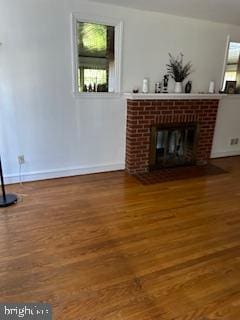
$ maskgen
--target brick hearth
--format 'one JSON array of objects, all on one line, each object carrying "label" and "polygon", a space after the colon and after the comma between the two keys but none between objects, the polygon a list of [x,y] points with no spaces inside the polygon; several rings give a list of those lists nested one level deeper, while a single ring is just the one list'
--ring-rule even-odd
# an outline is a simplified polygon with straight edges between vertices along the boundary
[{"label": "brick hearth", "polygon": [[209,160],[211,151],[219,101],[220,100],[127,100],[127,130],[126,153],[126,168],[129,173],[132,174],[140,173],[149,171],[150,137],[151,126],[169,123],[174,123],[199,122],[199,136],[197,150],[197,163],[201,164],[205,163]]}]

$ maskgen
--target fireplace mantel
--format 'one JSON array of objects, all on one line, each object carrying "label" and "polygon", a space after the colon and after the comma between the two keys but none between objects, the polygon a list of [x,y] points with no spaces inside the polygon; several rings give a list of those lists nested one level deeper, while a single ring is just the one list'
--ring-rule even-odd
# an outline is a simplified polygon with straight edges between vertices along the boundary
[{"label": "fireplace mantel", "polygon": [[193,93],[189,94],[181,93],[183,94],[167,93],[168,94],[160,93],[161,94],[150,93],[144,94],[146,93],[136,93],[138,94],[130,93],[126,93],[125,92],[124,97],[129,100],[219,100],[223,98],[223,97],[228,95],[224,94],[205,94]]},{"label": "fireplace mantel", "polygon": [[152,136],[151,133],[154,127],[162,128],[167,125],[182,126],[197,124],[197,144],[193,147],[196,148],[195,157],[196,164],[206,164],[210,158],[219,101],[225,95],[215,94],[130,94],[126,95],[127,105],[126,157],[126,169],[131,174],[141,173],[149,171],[151,166],[151,154],[150,149]]}]

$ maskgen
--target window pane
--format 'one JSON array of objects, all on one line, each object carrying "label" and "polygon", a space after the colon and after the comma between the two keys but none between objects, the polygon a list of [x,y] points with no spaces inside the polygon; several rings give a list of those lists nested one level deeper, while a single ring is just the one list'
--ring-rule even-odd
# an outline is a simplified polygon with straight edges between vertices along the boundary
[{"label": "window pane", "polygon": [[227,64],[233,65],[233,64],[237,65],[239,60],[240,50],[240,43],[230,42],[229,49],[228,57],[228,61]]},{"label": "window pane", "polygon": [[107,74],[106,70],[86,69],[84,69],[84,90],[82,90],[86,92],[89,91],[102,92],[106,92],[107,90],[106,86],[107,82]]},{"label": "window pane", "polygon": [[237,72],[230,72],[232,71],[228,72],[226,70],[225,75],[223,87],[224,89],[226,85],[226,81],[236,81],[237,76]]},{"label": "window pane", "polygon": [[79,53],[82,57],[83,56],[106,57],[107,51],[107,26],[103,25],[88,23],[84,23],[80,22],[79,24],[78,22],[79,36]]},{"label": "window pane", "polygon": [[114,27],[100,24],[81,22],[77,22],[78,52],[78,66],[79,68],[78,75],[79,92],[94,91],[104,92],[113,91],[110,84],[114,83],[115,72],[114,55]]},{"label": "window pane", "polygon": [[226,85],[226,81],[237,81],[237,86],[239,86],[240,85],[239,81],[240,71],[240,43],[232,42],[230,42],[229,47],[227,62],[225,71],[225,75],[224,80],[223,87],[222,89],[224,90]]}]

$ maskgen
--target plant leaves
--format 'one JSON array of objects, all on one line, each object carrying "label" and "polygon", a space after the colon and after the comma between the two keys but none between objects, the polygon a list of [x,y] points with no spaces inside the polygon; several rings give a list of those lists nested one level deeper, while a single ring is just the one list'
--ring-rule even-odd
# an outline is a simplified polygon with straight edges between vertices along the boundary
[{"label": "plant leaves", "polygon": [[169,53],[169,64],[165,65],[167,66],[167,71],[171,78],[172,78],[177,82],[181,82],[185,79],[193,72],[192,70],[192,66],[191,62],[189,62],[185,65],[183,65],[183,56],[184,56],[181,52],[180,55],[175,58],[173,55]]}]

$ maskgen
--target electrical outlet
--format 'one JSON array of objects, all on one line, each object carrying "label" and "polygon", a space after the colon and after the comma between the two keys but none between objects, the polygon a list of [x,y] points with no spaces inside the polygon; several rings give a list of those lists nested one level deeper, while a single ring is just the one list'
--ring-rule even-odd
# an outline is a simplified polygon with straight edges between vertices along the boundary
[{"label": "electrical outlet", "polygon": [[18,157],[18,161],[19,165],[21,165],[25,163],[25,160],[24,155],[19,155]]},{"label": "electrical outlet", "polygon": [[239,143],[239,138],[234,138],[230,140],[230,145],[232,146],[240,144]]}]

